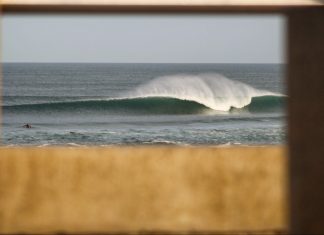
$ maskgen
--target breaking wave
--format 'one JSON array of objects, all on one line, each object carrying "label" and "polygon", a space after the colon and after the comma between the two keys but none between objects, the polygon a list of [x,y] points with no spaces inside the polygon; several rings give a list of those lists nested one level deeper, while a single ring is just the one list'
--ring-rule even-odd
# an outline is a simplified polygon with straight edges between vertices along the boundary
[{"label": "breaking wave", "polygon": [[35,112],[39,111],[46,112],[101,111],[115,113],[165,114],[193,114],[204,113],[208,111],[223,112],[229,112],[235,110],[247,110],[251,112],[266,112],[281,109],[284,103],[285,96],[275,93],[269,91],[256,89],[246,84],[236,81],[231,80],[221,75],[217,74],[184,75],[165,76],[154,79],[149,82],[138,87],[134,90],[117,98],[109,99],[84,100],[34,104],[28,104],[4,106],[4,111],[16,111]]}]

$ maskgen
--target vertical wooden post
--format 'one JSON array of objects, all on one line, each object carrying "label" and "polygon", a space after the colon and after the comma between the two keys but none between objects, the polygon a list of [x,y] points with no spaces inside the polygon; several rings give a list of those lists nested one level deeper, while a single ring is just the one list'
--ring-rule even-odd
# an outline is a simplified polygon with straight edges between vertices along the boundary
[{"label": "vertical wooden post", "polygon": [[290,224],[292,234],[324,234],[324,7],[312,8],[306,8],[301,9],[295,9],[288,12],[288,60],[289,66],[288,70],[289,120],[290,174],[290,178],[291,182],[290,187],[291,207]]}]

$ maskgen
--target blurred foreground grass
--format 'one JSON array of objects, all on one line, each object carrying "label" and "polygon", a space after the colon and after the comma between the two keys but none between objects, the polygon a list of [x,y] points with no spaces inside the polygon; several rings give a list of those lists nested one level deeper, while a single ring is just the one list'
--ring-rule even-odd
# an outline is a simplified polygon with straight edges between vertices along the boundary
[{"label": "blurred foreground grass", "polygon": [[184,233],[193,231],[216,232],[250,231],[257,234],[262,231],[283,231],[287,230],[286,173],[286,147],[271,147],[194,148],[174,147],[70,148],[0,148],[0,233],[94,233],[115,233],[119,232],[134,233],[141,231],[154,232]]}]

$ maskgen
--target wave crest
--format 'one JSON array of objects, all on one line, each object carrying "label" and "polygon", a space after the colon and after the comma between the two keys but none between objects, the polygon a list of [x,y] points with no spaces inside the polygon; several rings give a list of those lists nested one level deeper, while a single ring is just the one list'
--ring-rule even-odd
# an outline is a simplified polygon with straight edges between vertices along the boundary
[{"label": "wave crest", "polygon": [[140,86],[128,94],[125,98],[166,97],[197,102],[211,109],[218,111],[228,111],[232,108],[242,108],[251,103],[253,97],[270,96],[283,96],[269,91],[256,89],[246,84],[236,81],[231,80],[219,74],[201,74],[197,75],[177,74],[179,75],[165,76],[156,78],[146,84]]}]

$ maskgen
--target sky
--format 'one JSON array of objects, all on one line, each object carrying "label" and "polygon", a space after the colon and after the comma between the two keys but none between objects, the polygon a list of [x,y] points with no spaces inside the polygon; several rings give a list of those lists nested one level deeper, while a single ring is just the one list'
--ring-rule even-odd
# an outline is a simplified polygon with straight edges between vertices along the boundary
[{"label": "sky", "polygon": [[67,62],[112,63],[284,63],[285,35],[285,22],[284,17],[277,15],[162,15],[20,15],[4,15],[2,19],[2,62]]}]

